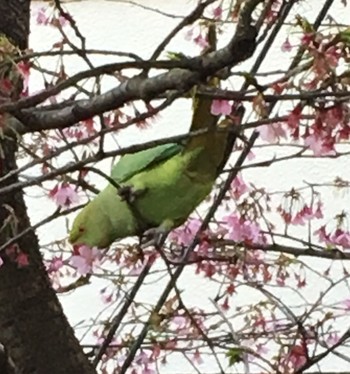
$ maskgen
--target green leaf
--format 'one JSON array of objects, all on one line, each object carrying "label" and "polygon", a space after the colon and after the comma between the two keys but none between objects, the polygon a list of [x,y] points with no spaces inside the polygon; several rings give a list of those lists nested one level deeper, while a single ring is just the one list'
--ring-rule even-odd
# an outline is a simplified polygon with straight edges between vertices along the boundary
[{"label": "green leaf", "polygon": [[175,60],[178,61],[186,59],[188,59],[188,57],[184,54],[180,52],[167,51],[166,53],[168,58],[171,60]]},{"label": "green leaf", "polygon": [[339,37],[341,41],[347,44],[350,44],[350,28],[345,29],[347,30],[342,31],[339,33]]},{"label": "green leaf", "polygon": [[237,363],[242,362],[242,355],[243,349],[239,348],[232,348],[228,350],[225,355],[229,360],[229,366],[232,366]]}]

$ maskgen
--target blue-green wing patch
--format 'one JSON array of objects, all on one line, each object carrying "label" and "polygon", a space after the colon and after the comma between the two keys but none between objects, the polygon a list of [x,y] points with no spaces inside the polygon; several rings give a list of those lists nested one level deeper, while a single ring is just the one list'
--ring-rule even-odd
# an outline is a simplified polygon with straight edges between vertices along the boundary
[{"label": "blue-green wing patch", "polygon": [[125,181],[129,179],[136,174],[156,164],[166,160],[177,154],[183,150],[183,146],[175,143],[168,144],[164,144],[157,146],[132,154],[127,154],[121,157],[117,164],[112,168],[111,175],[112,179],[119,183]]}]

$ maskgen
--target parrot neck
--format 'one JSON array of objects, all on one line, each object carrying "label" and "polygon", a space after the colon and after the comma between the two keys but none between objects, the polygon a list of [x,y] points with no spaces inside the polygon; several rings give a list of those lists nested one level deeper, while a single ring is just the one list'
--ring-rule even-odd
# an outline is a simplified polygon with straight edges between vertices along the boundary
[{"label": "parrot neck", "polygon": [[218,166],[222,164],[225,155],[229,132],[225,131],[217,131],[216,127],[205,133],[205,134],[192,138],[185,147],[185,152],[190,155],[190,161],[188,165],[188,170],[194,170],[192,171],[201,170],[199,172],[217,176]]}]

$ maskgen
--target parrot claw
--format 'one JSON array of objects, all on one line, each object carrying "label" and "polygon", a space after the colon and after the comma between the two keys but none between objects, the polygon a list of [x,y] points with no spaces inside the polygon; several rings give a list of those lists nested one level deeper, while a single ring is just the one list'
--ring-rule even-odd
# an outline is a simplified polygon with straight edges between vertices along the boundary
[{"label": "parrot claw", "polygon": [[137,197],[141,196],[145,193],[147,189],[146,188],[142,189],[137,189],[139,190],[134,189],[134,187],[126,185],[119,188],[118,193],[121,198],[122,201],[126,201],[128,203],[134,203],[137,198]]},{"label": "parrot claw", "polygon": [[160,226],[158,227],[152,228],[145,231],[142,235],[141,240],[141,244],[142,248],[145,248],[149,246],[161,247],[164,242],[164,241],[169,233],[170,230],[164,228],[164,227]]}]

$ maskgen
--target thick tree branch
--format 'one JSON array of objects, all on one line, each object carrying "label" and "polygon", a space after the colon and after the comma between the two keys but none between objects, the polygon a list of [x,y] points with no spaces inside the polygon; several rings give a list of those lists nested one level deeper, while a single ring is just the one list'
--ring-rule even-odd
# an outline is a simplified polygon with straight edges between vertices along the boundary
[{"label": "thick tree branch", "polygon": [[296,247],[278,244],[260,245],[251,245],[243,243],[237,243],[231,240],[220,240],[214,243],[220,246],[222,245],[226,247],[226,245],[243,247],[249,250],[261,250],[265,252],[285,253],[288,254],[293,255],[296,257],[304,256],[322,258],[336,260],[350,260],[350,253],[343,252],[337,249],[326,249],[322,250],[309,247]]},{"label": "thick tree branch", "polygon": [[178,96],[189,90],[195,85],[224,68],[233,66],[249,58],[254,52],[256,45],[256,29],[252,24],[252,12],[262,0],[251,0],[242,12],[238,22],[235,34],[226,47],[214,52],[187,60],[189,68],[174,69],[151,78],[136,76],[124,82],[115,88],[90,100],[67,104],[65,108],[47,111],[44,106],[39,110],[28,109],[41,103],[48,98],[60,92],[66,86],[67,81],[39,94],[19,100],[15,103],[7,103],[0,105],[0,112],[9,112],[28,127],[28,132],[42,130],[46,128],[62,128],[70,126],[78,122],[120,107],[133,100],[140,99],[146,101],[158,98],[170,91],[178,92]]}]

